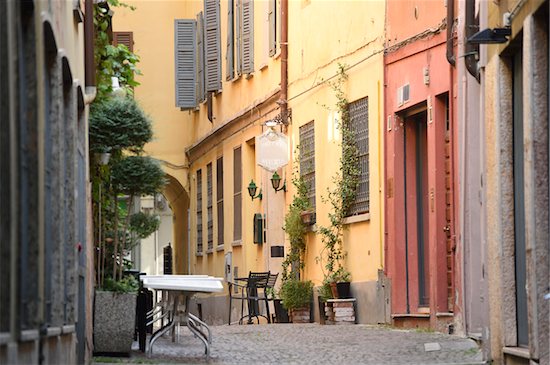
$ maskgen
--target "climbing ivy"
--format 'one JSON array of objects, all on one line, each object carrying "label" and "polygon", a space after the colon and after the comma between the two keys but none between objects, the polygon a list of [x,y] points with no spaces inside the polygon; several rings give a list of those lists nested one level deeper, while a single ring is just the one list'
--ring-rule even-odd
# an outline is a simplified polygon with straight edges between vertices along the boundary
[{"label": "climbing ivy", "polygon": [[339,170],[333,177],[333,188],[327,188],[327,195],[322,197],[323,202],[330,205],[328,216],[330,224],[319,228],[324,246],[316,261],[325,263],[323,269],[325,277],[325,282],[350,281],[350,274],[342,265],[347,253],[343,249],[344,220],[356,197],[356,191],[359,183],[360,171],[358,164],[358,149],[355,143],[355,136],[353,131],[350,127],[350,120],[348,106],[349,102],[343,89],[344,85],[348,78],[345,65],[339,63],[337,80],[329,83],[337,98],[336,107],[340,116],[337,125],[343,135],[340,144],[342,151],[339,162]]}]

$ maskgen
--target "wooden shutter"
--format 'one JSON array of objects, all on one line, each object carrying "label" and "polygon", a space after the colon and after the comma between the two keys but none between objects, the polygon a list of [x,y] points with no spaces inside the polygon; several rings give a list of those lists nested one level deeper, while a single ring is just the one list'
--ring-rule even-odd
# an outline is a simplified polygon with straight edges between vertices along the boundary
[{"label": "wooden shutter", "polygon": [[206,92],[216,92],[221,90],[221,56],[220,33],[220,5],[219,0],[204,0],[205,22],[204,33],[205,31],[205,63],[206,85]]},{"label": "wooden shutter", "polygon": [[202,209],[202,170],[199,169],[197,172],[197,182],[196,201],[197,199],[196,215],[197,245],[197,253],[203,253],[203,242]]},{"label": "wooden shutter", "polygon": [[230,80],[233,79],[234,73],[234,0],[228,0],[227,36],[226,59],[226,80]]},{"label": "wooden shutter", "polygon": [[202,12],[197,13],[197,71],[197,104],[205,100],[206,99],[205,82],[205,73],[204,34],[204,17]]},{"label": "wooden shutter", "polygon": [[223,157],[217,158],[216,169],[216,180],[217,192],[216,196],[217,200],[217,232],[218,236],[217,245],[222,247],[224,244],[224,217],[223,188]]},{"label": "wooden shutter", "polygon": [[276,6],[277,2],[276,0],[269,0],[268,9],[268,24],[269,30],[268,28],[269,36],[268,40],[269,42],[269,56],[274,56],[276,52],[276,34],[277,24],[279,20],[277,18]]},{"label": "wooden shutter", "polygon": [[212,167],[212,163],[207,164],[207,247],[208,251],[213,251],[213,182]]},{"label": "wooden shutter", "polygon": [[242,56],[241,55],[242,62],[242,73],[252,73],[254,70],[254,17],[253,0],[242,0],[242,50],[241,48]]},{"label": "wooden shutter", "polygon": [[185,109],[191,109],[196,107],[197,103],[196,77],[197,73],[196,62],[196,21],[191,19],[175,19],[175,64],[176,88],[175,92],[176,98],[176,106]]},{"label": "wooden shutter", "polygon": [[120,43],[121,44],[125,45],[132,53],[133,51],[133,43],[134,45],[133,36],[133,32],[113,32],[113,45],[117,47]]},{"label": "wooden shutter", "polygon": [[369,158],[368,123],[368,98],[366,97],[349,104],[350,127],[354,134],[355,142],[358,149],[358,166],[360,170],[359,183],[356,192],[356,197],[355,201],[351,206],[347,215],[354,215],[369,212]]},{"label": "wooden shutter", "polygon": [[242,0],[236,0],[236,17],[235,15],[236,23],[235,29],[236,41],[236,53],[235,51],[236,58],[235,63],[237,76],[242,75]]},{"label": "wooden shutter", "polygon": [[303,179],[307,188],[307,195],[313,208],[316,206],[315,192],[315,145],[314,122],[313,120],[299,128],[299,139],[300,147],[299,151],[300,155],[300,175]]},{"label": "wooden shutter", "polygon": [[234,150],[234,164],[233,168],[234,188],[234,238],[233,236],[234,241],[238,241],[242,239],[242,159],[241,148],[240,146]]}]

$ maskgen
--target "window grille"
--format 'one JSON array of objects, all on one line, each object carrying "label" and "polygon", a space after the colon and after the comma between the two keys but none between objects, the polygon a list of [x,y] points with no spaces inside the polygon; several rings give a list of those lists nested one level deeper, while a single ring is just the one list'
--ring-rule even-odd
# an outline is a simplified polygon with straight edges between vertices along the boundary
[{"label": "window grille", "polygon": [[242,239],[242,149],[240,146],[234,150],[234,164],[233,168],[234,184],[234,215],[233,213],[234,221],[234,233],[233,240],[238,241]]},{"label": "window grille", "polygon": [[368,98],[366,97],[348,104],[349,116],[349,126],[353,134],[353,138],[358,149],[358,165],[360,172],[359,181],[356,193],[356,198],[354,203],[350,207],[347,215],[350,216],[369,212],[369,205],[370,201],[369,194],[369,154],[368,131]]},{"label": "window grille", "polygon": [[300,148],[300,175],[303,179],[307,188],[307,195],[311,205],[314,209],[316,205],[315,192],[315,144],[314,121],[311,121],[299,128]]},{"label": "window grille", "polygon": [[203,247],[202,212],[202,170],[199,169],[197,172],[197,193],[196,191],[197,204],[196,211],[197,215],[196,217],[197,221],[196,225],[197,233],[197,253],[203,253]]},{"label": "window grille", "polygon": [[207,250],[210,251],[213,249],[213,197],[212,174],[212,163],[207,164]]},{"label": "window grille", "polygon": [[223,156],[217,159],[216,171],[216,175],[217,181],[216,180],[217,192],[217,235],[218,233],[217,244],[219,246],[224,246],[224,215],[223,192]]}]

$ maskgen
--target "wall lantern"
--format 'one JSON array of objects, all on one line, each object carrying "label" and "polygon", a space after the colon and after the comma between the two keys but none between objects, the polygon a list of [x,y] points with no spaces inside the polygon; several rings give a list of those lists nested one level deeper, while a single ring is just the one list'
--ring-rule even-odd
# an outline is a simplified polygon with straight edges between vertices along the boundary
[{"label": "wall lantern", "polygon": [[250,184],[249,184],[247,189],[248,189],[249,194],[252,199],[253,200],[257,198],[259,198],[261,201],[262,199],[262,193],[260,188],[260,192],[256,195],[257,187],[253,180],[251,180]]},{"label": "wall lantern", "polygon": [[508,38],[511,34],[511,27],[506,27],[504,28],[496,28],[492,29],[488,28],[480,31],[474,34],[470,38],[466,41],[471,44],[493,44],[506,43],[508,40]]},{"label": "wall lantern", "polygon": [[280,186],[281,178],[276,171],[273,175],[271,181],[273,187],[275,191],[276,192],[282,190],[285,192],[286,192],[286,178],[285,180],[282,187],[278,187]]}]

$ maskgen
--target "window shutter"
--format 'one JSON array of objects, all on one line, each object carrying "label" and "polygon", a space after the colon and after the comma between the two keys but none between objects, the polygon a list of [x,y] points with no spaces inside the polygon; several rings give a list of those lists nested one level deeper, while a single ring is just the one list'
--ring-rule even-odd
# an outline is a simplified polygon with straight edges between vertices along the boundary
[{"label": "window shutter", "polygon": [[223,156],[217,159],[216,168],[216,182],[217,192],[216,196],[217,200],[217,231],[218,237],[217,246],[223,246],[224,242],[224,215],[223,192]]},{"label": "window shutter", "polygon": [[196,76],[197,72],[196,65],[196,21],[191,19],[175,19],[175,63],[176,85],[176,106],[185,109],[191,109],[196,107],[196,91]]},{"label": "window shutter", "polygon": [[236,72],[237,76],[242,75],[242,0],[236,0],[236,25],[235,29],[236,35],[236,63],[235,61],[236,68]]},{"label": "window shutter", "polygon": [[269,56],[274,56],[276,52],[276,25],[278,21],[276,11],[276,0],[269,0],[268,18],[269,36]]},{"label": "window shutter", "polygon": [[125,45],[132,53],[133,51],[133,43],[134,45],[133,36],[133,32],[113,32],[113,45],[117,47],[120,43],[121,44]]},{"label": "window shutter", "polygon": [[213,251],[213,184],[212,163],[207,164],[207,247],[208,251]]},{"label": "window shutter", "polygon": [[198,70],[197,75],[198,78],[197,83],[197,104],[205,100],[206,99],[205,82],[205,72],[204,49],[204,17],[202,12],[197,13],[197,66]]},{"label": "window shutter", "polygon": [[253,6],[253,0],[242,0],[242,73],[252,73],[254,70],[254,19],[253,15],[254,11]]},{"label": "window shutter", "polygon": [[206,82],[206,92],[216,92],[221,90],[221,62],[220,27],[220,5],[219,0],[204,0],[205,22],[205,60]]},{"label": "window shutter", "polygon": [[234,0],[228,0],[228,15],[227,37],[226,60],[226,80],[232,80],[234,73]]}]

